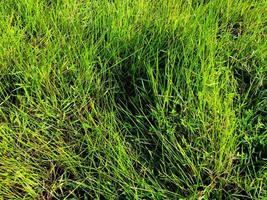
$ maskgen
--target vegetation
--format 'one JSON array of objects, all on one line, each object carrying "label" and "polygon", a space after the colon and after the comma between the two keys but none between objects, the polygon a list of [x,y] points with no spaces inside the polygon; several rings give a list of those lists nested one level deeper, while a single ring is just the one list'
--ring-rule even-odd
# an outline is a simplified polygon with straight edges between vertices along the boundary
[{"label": "vegetation", "polygon": [[267,98],[267,36],[267,1],[230,0],[72,0],[0,0],[0,195],[0,199],[201,199],[267,199],[267,132],[266,128]]}]

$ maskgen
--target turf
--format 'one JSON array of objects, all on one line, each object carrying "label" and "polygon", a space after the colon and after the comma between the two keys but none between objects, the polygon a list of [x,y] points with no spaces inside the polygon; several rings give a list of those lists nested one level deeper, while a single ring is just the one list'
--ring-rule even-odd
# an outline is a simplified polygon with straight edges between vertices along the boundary
[{"label": "turf", "polygon": [[231,0],[90,0],[0,0],[0,199],[168,199],[267,199],[267,60],[267,1]]}]

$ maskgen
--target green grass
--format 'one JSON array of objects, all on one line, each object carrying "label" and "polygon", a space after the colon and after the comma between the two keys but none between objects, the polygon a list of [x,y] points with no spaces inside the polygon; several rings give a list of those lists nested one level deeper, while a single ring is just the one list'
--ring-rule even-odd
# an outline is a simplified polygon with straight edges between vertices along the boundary
[{"label": "green grass", "polygon": [[0,0],[0,199],[151,199],[267,199],[267,60],[267,2],[263,0],[254,1],[240,0],[87,0]]}]

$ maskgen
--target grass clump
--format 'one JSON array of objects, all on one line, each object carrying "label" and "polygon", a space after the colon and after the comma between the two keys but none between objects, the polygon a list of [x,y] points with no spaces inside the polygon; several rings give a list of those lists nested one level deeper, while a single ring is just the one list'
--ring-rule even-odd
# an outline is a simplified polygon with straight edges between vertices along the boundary
[{"label": "grass clump", "polygon": [[267,195],[267,168],[266,117],[267,93],[266,86],[267,62],[266,15],[267,3],[263,1],[246,1],[160,0],[156,1],[140,0],[89,1],[71,0],[62,1],[4,0],[0,2],[1,13],[0,22],[0,199],[206,199],[265,199]]}]

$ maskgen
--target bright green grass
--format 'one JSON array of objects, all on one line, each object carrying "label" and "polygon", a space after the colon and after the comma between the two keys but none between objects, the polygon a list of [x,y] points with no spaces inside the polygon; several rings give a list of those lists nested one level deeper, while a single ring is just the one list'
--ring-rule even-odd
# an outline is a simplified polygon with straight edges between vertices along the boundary
[{"label": "bright green grass", "polygon": [[267,61],[267,1],[223,0],[90,0],[0,0],[0,199],[184,199],[267,199],[267,194]]}]

